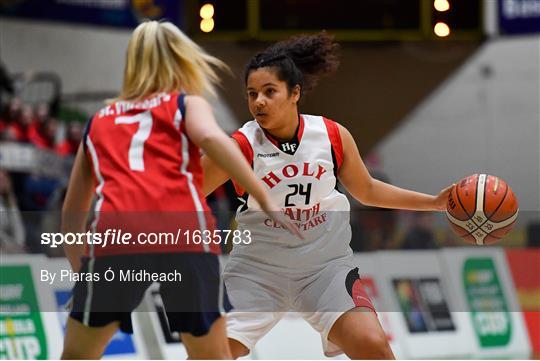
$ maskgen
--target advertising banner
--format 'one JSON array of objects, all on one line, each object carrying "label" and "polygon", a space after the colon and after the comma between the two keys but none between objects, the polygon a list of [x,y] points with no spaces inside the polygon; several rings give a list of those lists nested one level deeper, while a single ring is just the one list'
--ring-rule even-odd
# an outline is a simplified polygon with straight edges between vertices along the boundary
[{"label": "advertising banner", "polygon": [[388,315],[397,339],[403,349],[404,357],[416,359],[447,358],[459,358],[464,359],[470,357],[473,351],[470,339],[474,337],[466,314],[457,308],[453,299],[453,290],[449,288],[445,278],[445,272],[440,263],[437,251],[387,251],[378,253],[377,262],[378,277],[383,279],[380,283],[380,291],[383,299],[387,300]]},{"label": "advertising banner", "polygon": [[35,19],[110,26],[134,28],[144,19],[166,19],[174,23],[182,29],[184,26],[182,12],[184,4],[184,0],[149,0],[145,1],[129,0],[9,0],[0,2],[0,15]]},{"label": "advertising banner", "polygon": [[527,34],[540,33],[540,1],[536,0],[498,0],[499,28],[501,34]]},{"label": "advertising banner", "polygon": [[58,359],[61,353],[62,339],[61,330],[55,313],[39,311],[52,305],[54,301],[50,289],[38,282],[40,269],[47,266],[45,256],[36,255],[34,256],[17,256],[3,257],[0,266],[0,359]]},{"label": "advertising banner", "polygon": [[530,249],[507,249],[506,252],[507,259],[516,289],[518,300],[524,316],[529,333],[529,337],[534,354],[533,358],[540,358],[540,272],[532,272],[531,270],[537,269],[540,264],[540,249],[528,248]]},{"label": "advertising banner", "polygon": [[524,322],[516,296],[512,280],[510,276],[503,250],[496,248],[487,248],[477,249],[466,248],[462,249],[448,249],[441,251],[441,257],[445,266],[448,280],[454,290],[458,307],[465,311],[473,330],[476,342],[472,343],[475,348],[473,356],[481,358],[528,358],[530,353],[528,338]]}]

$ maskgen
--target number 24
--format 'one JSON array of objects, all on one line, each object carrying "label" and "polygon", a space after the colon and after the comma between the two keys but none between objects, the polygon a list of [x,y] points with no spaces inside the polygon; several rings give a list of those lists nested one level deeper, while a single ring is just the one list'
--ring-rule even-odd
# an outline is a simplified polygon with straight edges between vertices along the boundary
[{"label": "number 24", "polygon": [[305,205],[309,205],[310,199],[311,189],[312,183],[307,183],[305,190],[304,188],[304,184],[292,184],[288,185],[288,187],[293,188],[292,192],[286,195],[285,202],[285,206],[287,207],[296,206],[296,204],[291,202],[290,202],[289,198],[298,194],[301,195],[305,196]]}]

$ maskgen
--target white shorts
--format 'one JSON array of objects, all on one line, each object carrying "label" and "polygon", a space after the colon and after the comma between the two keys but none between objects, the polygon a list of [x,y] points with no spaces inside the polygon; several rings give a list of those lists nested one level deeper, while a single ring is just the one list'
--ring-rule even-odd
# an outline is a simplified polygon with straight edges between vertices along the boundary
[{"label": "white shorts", "polygon": [[285,270],[274,267],[237,259],[233,257],[226,266],[224,272],[224,280],[233,309],[227,316],[227,327],[228,337],[236,340],[252,350],[257,342],[272,329],[287,312],[297,312],[299,317],[303,318],[320,334],[325,355],[330,357],[343,353],[339,347],[328,340],[328,335],[333,325],[342,314],[356,307],[368,307],[374,310],[372,303],[361,286],[357,268],[351,261],[349,257],[332,261],[315,271],[308,273],[290,273]]}]

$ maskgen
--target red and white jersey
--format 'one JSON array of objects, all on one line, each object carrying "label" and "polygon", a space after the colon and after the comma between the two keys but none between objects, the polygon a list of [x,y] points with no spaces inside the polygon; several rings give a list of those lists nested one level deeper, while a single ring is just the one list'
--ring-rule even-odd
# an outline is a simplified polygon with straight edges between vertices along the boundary
[{"label": "red and white jersey", "polygon": [[248,122],[233,135],[256,174],[263,182],[272,198],[293,221],[304,236],[304,240],[292,236],[266,216],[255,199],[243,193],[243,190],[236,186],[237,191],[245,203],[238,210],[236,218],[240,230],[250,230],[253,242],[247,245],[235,245],[231,256],[271,265],[292,268],[296,267],[319,266],[333,259],[349,256],[352,252],[349,246],[351,235],[349,220],[350,205],[346,196],[337,190],[337,173],[343,158],[343,150],[338,127],[335,122],[320,116],[300,115],[300,121],[294,153],[283,151],[279,144],[254,121]]},{"label": "red and white jersey", "polygon": [[[181,233],[187,230],[212,230],[214,222],[201,191],[202,173],[199,148],[191,142],[186,132],[184,99],[185,95],[176,92],[160,94],[140,102],[119,101],[105,107],[95,114],[85,131],[84,146],[95,176],[97,201],[95,206],[96,218],[93,231],[100,233],[120,227],[134,236],[138,233],[155,231]],[[148,252],[219,252],[219,245],[200,245],[177,240],[177,244],[142,244],[135,239],[132,246],[122,245],[98,246],[90,247],[89,254],[96,255]]]}]

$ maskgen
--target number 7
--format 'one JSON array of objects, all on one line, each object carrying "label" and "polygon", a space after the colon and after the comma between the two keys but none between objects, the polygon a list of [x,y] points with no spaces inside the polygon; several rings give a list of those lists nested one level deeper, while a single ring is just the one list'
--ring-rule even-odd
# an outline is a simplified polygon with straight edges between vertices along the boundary
[{"label": "number 7", "polygon": [[131,116],[123,116],[115,118],[115,124],[128,124],[139,123],[139,128],[132,138],[128,155],[130,170],[141,171],[145,171],[143,155],[145,141],[147,140],[151,132],[153,119],[150,110]]}]

